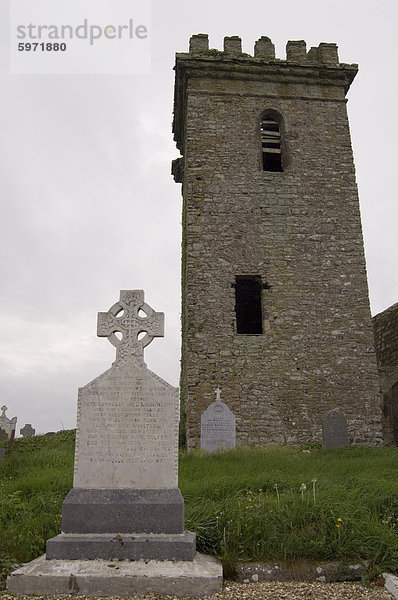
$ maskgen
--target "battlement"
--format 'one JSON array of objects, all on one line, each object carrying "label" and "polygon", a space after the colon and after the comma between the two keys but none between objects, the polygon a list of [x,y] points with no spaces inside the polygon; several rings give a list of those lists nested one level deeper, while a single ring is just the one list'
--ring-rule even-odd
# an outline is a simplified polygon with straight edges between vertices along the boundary
[{"label": "battlement", "polygon": [[[253,56],[247,54],[242,52],[242,39],[238,36],[230,36],[224,37],[224,44],[223,51],[209,48],[209,39],[207,34],[197,34],[190,37],[189,48],[189,54],[193,56],[196,55],[222,56],[229,57],[239,57],[248,59],[252,59],[282,62],[275,57],[275,47],[270,38],[265,36],[260,37],[255,43]],[[321,43],[316,47],[311,47],[307,53],[306,42],[302,40],[295,41],[289,40],[286,46],[286,62],[315,65],[315,64],[335,66],[339,65],[338,49],[336,44],[332,43]]]},{"label": "battlement", "polygon": [[175,86],[173,130],[178,147],[183,153],[186,92],[189,85],[198,85],[198,80],[207,81],[216,79],[220,87],[220,81],[235,81],[234,88],[224,82],[229,94],[232,88],[237,90],[238,81],[245,82],[238,93],[247,93],[248,81],[265,86],[271,96],[281,92],[275,90],[275,85],[284,85],[284,95],[323,99],[328,98],[339,99],[345,102],[345,96],[358,70],[358,64],[347,64],[339,62],[337,45],[323,42],[307,51],[306,42],[302,40],[288,41],[286,48],[286,59],[275,58],[275,46],[269,37],[262,36],[255,43],[253,56],[243,52],[241,38],[237,36],[228,36],[224,38],[223,50],[209,49],[209,36],[201,33],[191,36],[189,44],[189,52],[177,53],[175,68],[176,73]]}]

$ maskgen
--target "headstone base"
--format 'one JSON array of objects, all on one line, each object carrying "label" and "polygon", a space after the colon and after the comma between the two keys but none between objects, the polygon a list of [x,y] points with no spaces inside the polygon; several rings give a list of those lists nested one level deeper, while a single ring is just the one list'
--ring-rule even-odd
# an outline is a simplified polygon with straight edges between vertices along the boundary
[{"label": "headstone base", "polygon": [[196,551],[196,534],[188,532],[181,534],[168,535],[162,534],[67,534],[63,533],[47,541],[46,556],[47,560],[94,560],[98,559],[113,560],[153,560],[193,561]]},{"label": "headstone base", "polygon": [[179,489],[95,489],[73,488],[68,494],[63,503],[62,520],[62,531],[66,533],[88,533],[92,534],[117,532],[122,533],[145,533],[182,534],[184,530],[184,502]]},{"label": "headstone base", "polygon": [[7,579],[7,591],[13,594],[30,594],[41,595],[74,594],[99,597],[114,596],[128,597],[145,593],[156,593],[168,595],[196,597],[210,595],[220,591],[222,587],[222,566],[216,559],[197,553],[193,561],[117,561],[113,562],[104,560],[46,560],[44,555],[12,573]]}]

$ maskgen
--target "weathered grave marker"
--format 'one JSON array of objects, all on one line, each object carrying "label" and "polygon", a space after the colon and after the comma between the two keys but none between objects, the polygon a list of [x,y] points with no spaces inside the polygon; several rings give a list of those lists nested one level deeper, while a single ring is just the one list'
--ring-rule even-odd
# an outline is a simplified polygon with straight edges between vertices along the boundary
[{"label": "weathered grave marker", "polygon": [[20,434],[25,437],[31,437],[35,435],[35,429],[30,425],[32,424],[25,424],[25,426],[24,427],[20,429]]},{"label": "weathered grave marker", "polygon": [[[144,591],[178,595],[206,595],[222,589],[222,569],[216,560],[196,554],[194,534],[184,530],[184,502],[178,487],[178,390],[147,369],[143,357],[143,349],[156,337],[163,336],[164,314],[153,311],[144,301],[144,292],[140,290],[122,290],[119,301],[107,312],[98,314],[98,336],[107,338],[116,348],[116,359],[110,369],[79,390],[75,457],[74,486],[63,503],[62,534],[47,541],[47,555],[14,572],[8,579],[8,588],[10,592],[44,594],[78,592],[83,595],[102,596],[118,595],[127,597]],[[111,560],[118,560],[117,569],[108,569]]]},{"label": "weathered grave marker", "polygon": [[345,446],[349,444],[348,435],[347,422],[345,416],[341,411],[334,409],[327,414],[323,426],[323,444],[325,448],[335,448]]},{"label": "weathered grave marker", "polygon": [[201,419],[201,449],[209,451],[215,451],[221,449],[234,448],[236,445],[236,421],[235,416],[225,403],[221,401],[221,391],[218,387],[216,390],[216,401],[211,404],[202,414]]},{"label": "weathered grave marker", "polygon": [[8,419],[6,416],[7,407],[5,405],[1,407],[2,414],[0,416],[0,441],[4,441],[8,439],[9,440],[8,451],[8,455],[10,455],[12,448],[13,443],[15,436],[15,430],[17,421],[17,417],[13,417],[12,419]]},{"label": "weathered grave marker", "polygon": [[2,460],[4,458],[5,450],[4,448],[0,448],[0,460]]},{"label": "weathered grave marker", "polygon": [[[17,417],[13,417],[12,419],[8,419],[6,415],[7,406],[3,405],[1,408],[0,423],[0,441],[4,441],[6,439],[11,439],[14,431],[15,436],[15,430],[17,421]],[[2,433],[3,431],[6,435],[6,438]]]}]

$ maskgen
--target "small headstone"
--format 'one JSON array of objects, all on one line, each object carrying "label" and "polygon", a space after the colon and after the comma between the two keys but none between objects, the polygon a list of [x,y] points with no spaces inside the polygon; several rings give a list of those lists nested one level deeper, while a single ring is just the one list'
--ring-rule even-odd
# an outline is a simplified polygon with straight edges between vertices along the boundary
[{"label": "small headstone", "polygon": [[236,421],[235,416],[225,403],[221,401],[221,391],[218,387],[216,391],[216,401],[211,404],[203,413],[201,417],[201,449],[209,451],[216,451],[220,449],[234,448],[236,445]]},{"label": "small headstone", "polygon": [[144,362],[143,350],[156,337],[163,336],[164,314],[153,311],[144,301],[144,292],[140,290],[121,290],[119,301],[105,313],[99,313],[97,335],[108,339],[116,348],[116,359],[111,368],[79,390],[73,487],[63,503],[62,533],[47,541],[47,555],[23,567],[8,578],[8,590],[13,593],[56,594],[74,591],[87,596],[128,596],[149,592],[186,596],[206,595],[220,590],[222,583],[222,567],[217,561],[196,553],[195,534],[184,530],[184,502],[178,487],[178,434],[179,412],[178,390],[149,370]]},{"label": "small headstone", "polygon": [[22,428],[20,430],[20,434],[25,437],[30,437],[35,435],[35,430],[36,429],[32,428],[31,424],[27,424]]},{"label": "small headstone", "polygon": [[5,449],[4,448],[0,448],[0,460],[2,460],[4,456],[5,452]]},{"label": "small headstone", "polygon": [[[13,417],[12,419],[8,419],[6,415],[7,408],[5,405],[1,407],[0,424],[0,441],[3,441],[12,437],[13,431],[15,434],[15,430],[17,421],[17,417]],[[3,436],[5,432],[5,437]]]},{"label": "small headstone", "polygon": [[326,416],[323,428],[323,446],[330,449],[349,445],[347,423],[344,414],[339,410],[336,409],[329,412]]}]

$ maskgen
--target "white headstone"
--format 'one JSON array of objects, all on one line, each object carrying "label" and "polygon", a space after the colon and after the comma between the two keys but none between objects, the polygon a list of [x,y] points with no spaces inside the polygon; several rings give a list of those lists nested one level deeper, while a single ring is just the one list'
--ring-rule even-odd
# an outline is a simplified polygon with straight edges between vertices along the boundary
[{"label": "white headstone", "polygon": [[178,487],[178,390],[147,369],[143,359],[143,348],[150,343],[155,336],[163,336],[164,315],[153,311],[144,301],[144,292],[140,290],[121,290],[119,301],[106,313],[98,313],[98,335],[108,338],[117,350],[115,361],[110,369],[79,390],[75,463],[74,488],[125,489],[172,489]]},{"label": "white headstone", "polygon": [[215,391],[216,395],[216,401],[211,404],[203,413],[201,417],[201,449],[209,451],[215,451],[221,449],[234,448],[236,445],[236,421],[235,416],[225,403],[221,401],[221,391],[218,387]]}]

